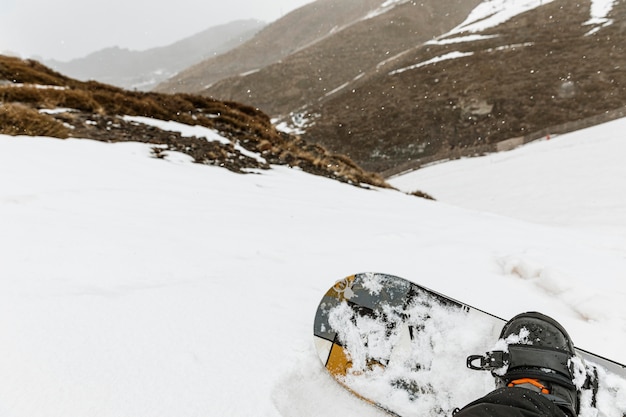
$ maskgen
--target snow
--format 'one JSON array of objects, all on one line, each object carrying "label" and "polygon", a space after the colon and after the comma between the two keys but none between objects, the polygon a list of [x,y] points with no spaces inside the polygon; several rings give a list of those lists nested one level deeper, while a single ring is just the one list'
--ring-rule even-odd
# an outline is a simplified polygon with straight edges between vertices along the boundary
[{"label": "snow", "polygon": [[614,6],[615,0],[592,0],[590,8],[590,19],[584,25],[591,25],[595,26],[584,35],[589,36],[597,32],[602,28],[610,25],[614,23],[613,19],[608,18],[608,17]]},{"label": "snow", "polygon": [[585,24],[595,24],[604,25],[613,22],[607,17],[612,10],[616,0],[592,0],[590,10],[590,19]]},{"label": "snow", "polygon": [[619,119],[596,127],[533,142],[509,152],[496,153],[477,158],[469,158],[430,166],[390,180],[394,186],[406,191],[419,189],[432,195],[438,200],[474,210],[487,211],[533,222],[609,234],[626,238],[626,197],[625,188],[626,168],[620,158],[626,150],[626,144],[616,132],[626,129],[626,119]]},{"label": "snow", "polygon": [[473,55],[473,52],[464,52],[454,51],[422,62],[406,67],[397,69],[390,72],[389,75],[394,75],[410,70],[415,69],[435,63],[447,60],[456,59],[465,57]]},{"label": "snow", "polygon": [[51,115],[64,113],[71,112],[75,111],[75,109],[67,108],[55,108],[53,109],[40,109],[39,112],[43,114],[49,114]]},{"label": "snow", "polygon": [[[554,0],[486,0],[479,4],[468,16],[465,21],[450,31],[428,42],[428,44],[439,44],[443,45],[451,43],[464,42],[484,39],[480,37],[473,39],[473,35],[459,36],[455,38],[450,37],[461,34],[468,33],[475,34],[497,26],[504,23],[516,16],[552,2]],[[595,25],[595,27],[588,31],[585,35],[590,35],[597,32],[602,28],[612,24],[613,20],[608,17],[615,4],[616,0],[591,0],[590,9],[590,19],[583,24],[588,25]]]},{"label": "snow", "polygon": [[[216,141],[225,144],[231,144],[230,140],[220,135],[218,131],[199,125],[192,126],[173,121],[163,121],[141,116],[124,116],[123,118],[125,121],[148,125],[156,127],[162,130],[180,133],[184,137],[203,137],[208,141]],[[266,160],[258,154],[249,151],[237,143],[233,147],[244,155],[257,160],[262,163],[266,163]]]},{"label": "snow", "polygon": [[429,192],[441,201],[429,201],[392,190],[366,190],[283,167],[244,176],[217,167],[194,164],[181,154],[169,153],[166,159],[151,158],[151,145],[135,143],[104,143],[88,140],[0,136],[0,283],[0,384],[2,416],[234,416],[380,416],[384,414],[348,394],[325,373],[313,348],[312,319],[323,293],[339,278],[361,271],[381,271],[398,275],[505,318],[529,309],[555,316],[568,330],[578,346],[625,363],[626,311],[622,281],[626,268],[625,169],[617,158],[625,152],[619,138],[626,121],[622,120],[484,158],[449,162],[394,179],[394,183]]},{"label": "snow", "polygon": [[[481,373],[457,366],[465,363],[468,351],[482,353],[490,349],[500,333],[493,334],[494,326],[490,321],[473,321],[473,314],[463,314],[457,309],[442,305],[417,295],[407,307],[390,302],[386,305],[380,306],[386,320],[380,320],[380,316],[362,316],[354,313],[347,303],[340,303],[328,309],[328,323],[337,333],[337,337],[346,348],[351,362],[351,368],[342,382],[356,391],[386,408],[406,417],[450,415],[459,404],[469,403],[494,388],[494,380],[488,372]],[[410,393],[398,387],[398,381],[403,381],[408,385],[416,385],[430,393],[427,397],[416,395],[420,399],[412,402]],[[372,361],[386,364],[384,372],[378,367],[370,367]],[[454,375],[454,385],[456,389],[450,392],[450,375]],[[410,328],[419,329],[412,338]],[[362,281],[358,284],[367,289],[367,284]]]},{"label": "snow", "polygon": [[47,89],[54,90],[65,90],[69,88],[64,86],[48,85],[36,84],[26,83],[28,84],[23,83],[7,82],[3,82],[0,84],[4,87],[25,88]]},{"label": "snow", "polygon": [[217,131],[200,125],[196,125],[192,126],[173,121],[163,121],[141,116],[124,116],[123,118],[125,121],[157,127],[162,130],[181,133],[185,137],[190,137],[194,136],[199,137],[204,137],[209,141],[215,141],[226,144],[231,144],[230,140],[220,135]]},{"label": "snow", "polygon": [[[484,39],[485,38],[475,34],[498,26],[518,15],[532,10],[552,2],[554,0],[486,0],[479,4],[468,16],[462,23],[450,31],[428,42],[428,44],[439,44],[443,45],[452,43],[465,42]],[[613,20],[608,17],[615,4],[616,0],[591,0],[590,9],[590,18],[584,25],[597,25],[586,34],[590,35],[607,26],[613,23]],[[471,33],[470,35],[460,36],[456,35]]]},{"label": "snow", "polygon": [[394,8],[400,5],[407,3],[413,0],[386,0],[376,9],[373,10],[366,15],[364,19],[369,19],[380,15],[385,13]]},{"label": "snow", "polygon": [[328,97],[338,92],[347,87],[350,83],[351,82],[346,82],[332,90],[328,92],[324,95],[324,97]]},{"label": "snow", "polygon": [[306,129],[314,124],[316,119],[321,116],[317,113],[312,113],[303,110],[302,112],[291,112],[286,120],[273,119],[272,122],[275,126],[277,130],[294,135],[300,135],[305,133]]},{"label": "snow", "polygon": [[444,38],[456,34],[467,32],[473,33],[483,31],[487,29],[495,27],[522,13],[524,13],[546,4],[550,3],[554,0],[486,0],[479,4],[468,16],[465,21],[451,31],[441,37]]},{"label": "snow", "polygon": [[457,43],[472,42],[491,39],[497,37],[497,35],[479,35],[475,34],[473,35],[461,36],[452,38],[442,39],[434,39],[427,42],[425,44],[434,45],[447,45]]}]

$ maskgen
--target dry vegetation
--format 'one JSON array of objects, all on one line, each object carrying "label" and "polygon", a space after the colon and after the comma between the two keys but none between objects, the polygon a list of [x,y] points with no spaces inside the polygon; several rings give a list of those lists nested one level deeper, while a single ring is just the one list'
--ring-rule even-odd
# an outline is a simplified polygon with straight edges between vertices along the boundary
[{"label": "dry vegetation", "polygon": [[[270,164],[297,166],[305,171],[357,185],[366,184],[385,187],[389,186],[377,175],[366,172],[345,156],[330,154],[321,146],[308,144],[298,138],[276,131],[267,115],[257,109],[237,102],[226,102],[188,94],[168,94],[133,92],[95,82],[82,82],[70,79],[49,69],[38,62],[0,56],[0,133],[12,135],[38,135],[62,138],[72,137],[87,138],[111,142],[122,141],[135,141],[155,144],[155,156],[162,156],[164,150],[182,151],[192,156],[196,162],[222,166],[236,172],[243,172],[251,168],[268,168]],[[141,116],[212,128],[231,140],[231,144],[222,144],[195,137],[182,137],[178,133],[163,131],[152,126],[123,120],[122,115]],[[268,163],[262,163],[238,151],[233,144],[239,144],[248,150],[259,153]],[[46,113],[41,109],[67,109]]]},{"label": "dry vegetation", "polygon": [[30,107],[20,104],[4,104],[0,106],[0,133],[16,136],[16,135],[39,136],[47,136],[61,138],[65,138],[69,137],[69,129],[61,123],[46,115],[40,113]]}]

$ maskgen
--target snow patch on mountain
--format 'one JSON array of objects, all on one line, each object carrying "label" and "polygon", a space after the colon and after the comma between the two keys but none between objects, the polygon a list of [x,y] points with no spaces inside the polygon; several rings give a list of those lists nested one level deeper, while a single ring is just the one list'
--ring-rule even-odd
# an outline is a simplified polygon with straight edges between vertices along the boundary
[{"label": "snow patch on mountain", "polygon": [[608,18],[609,13],[611,12],[615,3],[615,0],[592,0],[591,2],[590,13],[591,17],[585,24],[599,24],[603,25],[609,22],[612,22],[612,20]]},{"label": "snow patch on mountain", "polygon": [[413,0],[387,0],[378,8],[372,11],[366,15],[365,19],[369,19],[385,13],[394,8],[402,4],[408,3]]},{"label": "snow patch on mountain", "polygon": [[590,19],[584,25],[591,25],[596,26],[584,35],[588,36],[594,34],[602,28],[611,25],[614,21],[608,17],[614,6],[616,0],[592,0],[590,8]]},{"label": "snow patch on mountain", "polygon": [[[223,136],[215,130],[199,125],[188,125],[173,121],[164,121],[141,116],[124,116],[123,119],[130,122],[144,124],[156,127],[162,130],[180,133],[184,137],[203,137],[209,141],[216,141],[225,144],[231,144],[231,141]],[[235,143],[234,148],[244,155],[254,159],[262,163],[266,163],[266,160],[256,153],[249,151],[237,143]]]},{"label": "snow patch on mountain", "polygon": [[538,7],[552,2],[554,0],[488,0],[478,5],[468,16],[464,22],[440,38],[444,38],[456,34],[465,32],[476,33],[499,25],[522,13],[525,13]]},{"label": "snow patch on mountain", "polygon": [[199,137],[203,137],[210,141],[216,141],[225,144],[230,144],[231,142],[226,138],[210,128],[198,125],[193,126],[173,121],[166,121],[140,116],[124,116],[123,120],[134,123],[144,124],[155,127],[162,130],[181,133],[182,137],[190,137],[194,136]]},{"label": "snow patch on mountain", "polygon": [[416,64],[406,67],[395,70],[390,72],[389,75],[394,75],[399,74],[406,71],[419,68],[424,66],[443,61],[453,59],[461,58],[473,55],[473,52],[464,52],[454,51]]},{"label": "snow patch on mountain", "polygon": [[497,37],[499,35],[484,35],[472,34],[474,35],[461,36],[452,38],[444,39],[434,39],[427,42],[425,44],[434,45],[445,45],[459,43],[467,42],[471,42],[490,39]]}]

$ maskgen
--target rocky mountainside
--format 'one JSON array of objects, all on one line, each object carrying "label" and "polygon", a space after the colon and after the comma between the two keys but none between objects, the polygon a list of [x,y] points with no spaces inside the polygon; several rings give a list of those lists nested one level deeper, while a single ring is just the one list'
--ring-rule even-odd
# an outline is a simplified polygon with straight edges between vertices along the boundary
[{"label": "rocky mountainside", "polygon": [[[367,184],[383,187],[389,187],[379,176],[365,171],[346,157],[328,152],[321,146],[308,144],[299,138],[276,130],[267,115],[248,105],[230,101],[222,101],[190,94],[168,94],[126,91],[120,88],[96,82],[81,82],[55,72],[36,61],[0,56],[0,134],[56,137],[61,138],[84,138],[110,142],[131,141],[153,144],[154,157],[163,157],[169,151],[181,152],[189,155],[198,163],[220,166],[239,173],[248,173],[269,168],[273,165],[288,165],[315,174],[359,186]],[[204,135],[184,134],[179,130],[158,127],[164,123],[177,122],[188,130],[190,126],[209,128],[213,136],[218,133],[221,140],[210,140]]]},{"label": "rocky mountainside", "polygon": [[[244,102],[260,109],[292,128],[297,128],[304,139],[349,156],[369,170],[385,172],[412,162],[428,161],[491,151],[501,141],[513,138],[526,138],[562,125],[614,113],[626,106],[626,1],[571,0],[397,0],[351,1],[364,7],[342,26],[326,31],[313,42],[295,49],[278,59],[255,62],[251,54],[247,73],[224,71],[203,72],[200,65],[194,67],[193,82],[188,82],[191,69],[160,88],[173,89],[175,85],[207,96]],[[332,11],[319,7],[333,2],[319,0],[311,4],[329,19]],[[286,22],[279,19],[245,45],[254,45],[260,35]],[[273,43],[267,42],[258,47],[257,54],[267,55]],[[228,68],[232,61],[208,60],[217,68]],[[305,30],[307,20],[298,19],[297,30]],[[243,46],[219,58],[236,57]]]},{"label": "rocky mountainside", "polygon": [[83,81],[94,80],[124,88],[146,91],[150,90],[159,83],[173,76],[180,71],[204,60],[223,53],[240,45],[251,38],[265,26],[264,22],[253,20],[241,20],[213,27],[167,46],[153,48],[143,51],[133,51],[116,47],[107,48],[93,53],[85,57],[65,62],[49,60],[44,63],[59,72]]},{"label": "rocky mountainside", "polygon": [[517,16],[501,24],[474,32],[461,30],[436,42],[418,45],[359,80],[350,83],[338,92],[306,107],[310,125],[303,137],[349,156],[370,170],[382,172],[410,161],[443,159],[492,151],[498,142],[519,137],[533,137],[535,132],[557,131],[562,124],[570,123],[572,129],[586,127],[585,120],[620,110],[626,105],[626,1],[616,1],[607,18],[590,21],[590,1],[555,0]]}]

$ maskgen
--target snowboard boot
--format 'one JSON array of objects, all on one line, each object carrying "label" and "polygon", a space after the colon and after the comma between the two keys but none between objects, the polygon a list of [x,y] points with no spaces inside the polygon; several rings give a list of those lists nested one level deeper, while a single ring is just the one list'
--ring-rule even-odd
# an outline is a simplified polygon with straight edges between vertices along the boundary
[{"label": "snowboard boot", "polygon": [[[543,394],[566,413],[573,417],[577,416],[579,409],[578,393],[573,381],[571,359],[576,355],[572,341],[564,328],[552,318],[537,312],[527,312],[516,316],[504,325],[500,337],[507,345],[506,350],[489,352],[484,356],[469,356],[468,367],[475,369],[490,369],[495,379],[497,388],[508,387],[515,389],[529,389]],[[481,362],[480,368],[473,364],[478,358]]]}]

